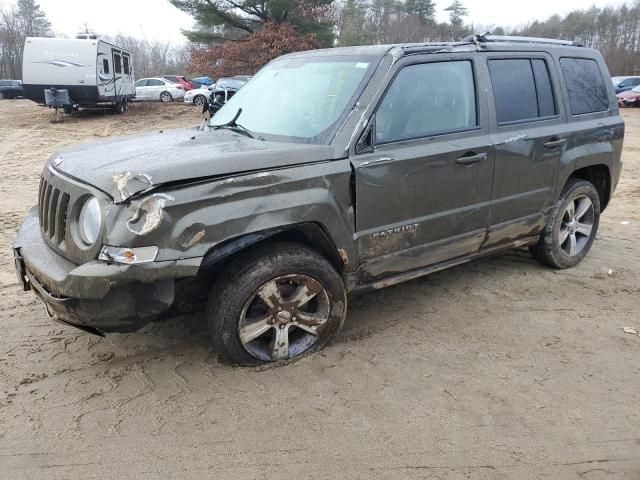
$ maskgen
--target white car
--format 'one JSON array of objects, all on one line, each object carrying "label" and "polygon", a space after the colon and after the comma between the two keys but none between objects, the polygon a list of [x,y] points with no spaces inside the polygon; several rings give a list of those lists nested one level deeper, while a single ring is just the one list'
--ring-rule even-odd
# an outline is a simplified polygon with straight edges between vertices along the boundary
[{"label": "white car", "polygon": [[197,106],[203,106],[207,101],[213,89],[215,84],[213,85],[205,86],[201,86],[200,88],[187,91],[184,96],[184,103],[192,103]]},{"label": "white car", "polygon": [[185,97],[185,91],[183,86],[162,78],[147,78],[136,81],[135,85],[136,95],[136,100],[153,101],[170,102],[175,99],[179,99]]}]

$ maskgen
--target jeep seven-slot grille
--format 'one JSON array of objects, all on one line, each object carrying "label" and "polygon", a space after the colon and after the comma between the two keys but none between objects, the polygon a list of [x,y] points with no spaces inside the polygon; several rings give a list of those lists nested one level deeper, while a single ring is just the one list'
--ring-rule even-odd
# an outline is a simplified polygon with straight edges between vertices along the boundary
[{"label": "jeep seven-slot grille", "polygon": [[76,265],[81,265],[97,258],[102,242],[97,242],[93,245],[82,244],[73,231],[73,218],[76,214],[79,204],[91,196],[101,198],[101,193],[90,186],[82,184],[69,178],[58,172],[50,166],[44,168],[40,183],[38,212],[41,236],[45,243],[53,250]]},{"label": "jeep seven-slot grille", "polygon": [[67,228],[67,219],[70,199],[70,195],[49,183],[43,176],[40,183],[39,196],[39,220],[42,233],[44,238],[53,243],[60,245],[64,242]]}]

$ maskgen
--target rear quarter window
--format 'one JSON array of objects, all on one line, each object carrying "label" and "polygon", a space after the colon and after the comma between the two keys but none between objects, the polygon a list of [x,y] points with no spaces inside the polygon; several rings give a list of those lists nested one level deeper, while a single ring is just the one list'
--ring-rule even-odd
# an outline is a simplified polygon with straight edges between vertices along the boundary
[{"label": "rear quarter window", "polygon": [[561,68],[564,76],[569,98],[571,113],[575,115],[606,111],[609,107],[609,102],[607,90],[603,76],[598,64],[594,59],[580,58],[572,58],[566,57],[560,59]]}]

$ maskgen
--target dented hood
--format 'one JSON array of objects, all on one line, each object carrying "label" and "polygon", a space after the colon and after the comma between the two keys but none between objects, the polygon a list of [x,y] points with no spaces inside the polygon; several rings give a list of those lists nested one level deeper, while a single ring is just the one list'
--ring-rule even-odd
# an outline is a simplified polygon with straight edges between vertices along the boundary
[{"label": "dented hood", "polygon": [[65,148],[52,156],[50,162],[55,169],[69,176],[98,188],[112,196],[115,202],[121,202],[135,194],[164,183],[219,176],[291,166],[339,158],[332,146],[260,141],[228,130],[202,131],[195,129],[176,129],[137,135],[124,136],[86,144],[80,144]]}]

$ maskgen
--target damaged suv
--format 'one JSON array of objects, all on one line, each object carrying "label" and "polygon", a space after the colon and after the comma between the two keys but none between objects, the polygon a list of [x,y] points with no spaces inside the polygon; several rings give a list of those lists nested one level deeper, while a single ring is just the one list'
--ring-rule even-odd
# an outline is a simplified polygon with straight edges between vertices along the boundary
[{"label": "damaged suv", "polygon": [[203,127],[127,136],[64,149],[49,158],[41,178],[38,202],[20,227],[14,245],[15,264],[22,286],[40,296],[52,318],[94,333],[133,331],[174,308],[205,306],[212,341],[224,361],[245,365],[284,360],[322,348],[336,335],[346,317],[348,292],[378,289],[515,247],[529,246],[534,258],[556,269],[578,265],[592,246],[601,216],[619,179],[624,128],[607,68],[599,52],[568,42],[510,37],[474,36],[457,43],[354,47],[302,52],[281,57],[268,64]]}]

